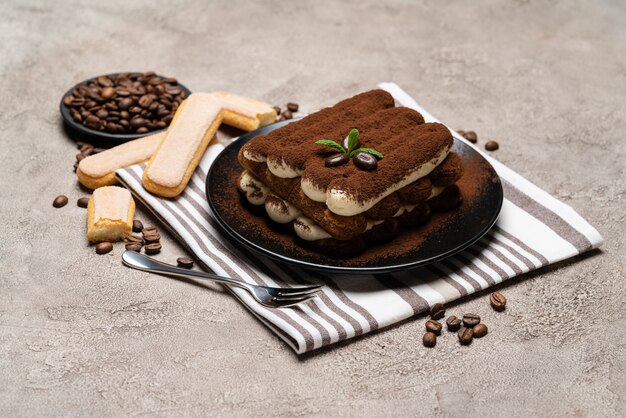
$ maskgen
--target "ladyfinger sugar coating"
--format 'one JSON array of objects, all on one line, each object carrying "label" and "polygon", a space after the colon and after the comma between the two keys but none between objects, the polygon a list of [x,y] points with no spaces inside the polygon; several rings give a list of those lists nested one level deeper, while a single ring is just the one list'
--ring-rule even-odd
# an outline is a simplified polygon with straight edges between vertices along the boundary
[{"label": "ladyfinger sugar coating", "polygon": [[115,241],[119,241],[131,234],[133,220],[135,209],[135,204],[129,191],[125,188],[113,186],[106,186],[96,189],[93,193],[88,204],[88,224],[87,237],[90,242]]},{"label": "ladyfinger sugar coating", "polygon": [[159,145],[162,140],[165,136],[165,131],[155,134],[128,142],[109,149],[105,151],[87,157],[80,162],[76,173],[80,183],[89,188],[95,189],[117,183],[115,175],[115,170],[148,161]]},{"label": "ladyfinger sugar coating", "polygon": [[277,113],[273,106],[267,103],[254,99],[223,91],[221,92],[214,92],[213,96],[217,98],[221,103],[224,111],[224,123],[244,130],[249,132],[272,123],[276,121]]},{"label": "ladyfinger sugar coating", "polygon": [[176,113],[164,138],[158,148],[149,161],[143,176],[143,186],[149,191],[157,195],[165,197],[174,197],[180,194],[185,188],[209,143],[213,137],[223,118],[220,102],[210,94],[202,93],[194,93],[182,102]]}]

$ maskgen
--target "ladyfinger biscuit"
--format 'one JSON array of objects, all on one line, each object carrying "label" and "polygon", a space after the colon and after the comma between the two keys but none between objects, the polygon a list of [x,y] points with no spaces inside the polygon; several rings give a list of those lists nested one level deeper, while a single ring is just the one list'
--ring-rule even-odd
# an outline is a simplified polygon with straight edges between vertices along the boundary
[{"label": "ladyfinger biscuit", "polygon": [[129,191],[125,188],[113,186],[106,186],[96,189],[93,193],[88,204],[88,222],[87,237],[90,242],[115,241],[119,241],[131,234],[134,214],[135,210],[135,204]]},{"label": "ladyfinger biscuit", "polygon": [[220,102],[214,96],[204,93],[194,93],[181,103],[160,145],[150,159],[143,175],[142,184],[148,191],[163,197],[174,197],[179,195],[185,188],[207,147],[214,136],[223,118]]},{"label": "ladyfinger biscuit", "polygon": [[274,108],[269,104],[250,98],[233,94],[229,92],[216,92],[212,94],[222,103],[224,114],[224,123],[228,125],[236,127],[249,132],[272,123],[276,121],[277,114]]},{"label": "ladyfinger biscuit", "polygon": [[159,145],[165,135],[165,131],[156,134],[131,141],[94,155],[89,156],[81,161],[76,172],[79,182],[86,187],[93,189],[117,183],[115,172],[118,169],[141,163],[148,161]]}]

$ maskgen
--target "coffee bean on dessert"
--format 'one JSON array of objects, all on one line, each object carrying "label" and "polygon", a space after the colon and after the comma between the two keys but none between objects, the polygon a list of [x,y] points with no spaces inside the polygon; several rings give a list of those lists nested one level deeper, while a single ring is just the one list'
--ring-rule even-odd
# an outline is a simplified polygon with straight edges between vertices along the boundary
[{"label": "coffee bean on dessert", "polygon": [[186,268],[192,268],[194,264],[194,262],[191,258],[185,257],[179,257],[177,260],[177,264],[179,267]]},{"label": "coffee bean on dessert", "polygon": [[88,207],[89,199],[88,197],[82,197],[77,200],[77,206],[82,208],[86,208]]},{"label": "coffee bean on dessert", "polygon": [[158,243],[151,243],[144,246],[144,250],[146,254],[150,255],[154,255],[159,253],[161,250],[161,244],[157,242]]},{"label": "coffee bean on dessert", "polygon": [[489,151],[494,151],[498,149],[499,147],[499,146],[498,142],[491,140],[493,141],[488,141],[485,145],[485,149]]},{"label": "coffee bean on dessert", "polygon": [[297,103],[289,102],[291,103],[287,103],[287,109],[292,112],[298,112],[299,106]]},{"label": "coffee bean on dessert", "polygon": [[141,221],[137,219],[136,218],[133,222],[133,224],[132,228],[133,232],[140,232],[144,229]]},{"label": "coffee bean on dessert", "polygon": [[431,319],[435,320],[439,320],[445,316],[445,307],[440,303],[435,303],[430,309],[430,313]]},{"label": "coffee bean on dessert", "polygon": [[349,161],[349,158],[347,154],[343,153],[337,153],[326,158],[325,162],[325,166],[328,167],[334,167],[339,166],[345,164]]},{"label": "coffee bean on dessert", "polygon": [[506,297],[503,294],[499,292],[494,292],[490,294],[489,298],[491,306],[497,311],[501,311],[505,309],[507,301]]},{"label": "coffee bean on dessert", "polygon": [[278,117],[281,113],[281,108],[278,106],[273,106],[273,108],[275,111]]},{"label": "coffee bean on dessert", "polygon": [[481,323],[473,327],[473,337],[476,338],[480,338],[488,334],[488,328],[485,324]]},{"label": "coffee bean on dessert", "polygon": [[374,171],[377,167],[377,159],[372,154],[360,152],[353,157],[353,161],[356,166],[361,169],[365,171]]},{"label": "coffee bean on dessert", "polygon": [[142,248],[142,244],[138,242],[130,242],[125,245],[126,250],[140,252],[141,248]]},{"label": "coffee bean on dessert", "polygon": [[286,110],[284,112],[283,110],[281,117],[283,117],[285,119],[292,119],[293,117],[292,111]]},{"label": "coffee bean on dessert", "polygon": [[426,332],[423,336],[423,345],[430,348],[434,347],[436,344],[437,339],[437,335],[435,333],[431,332]]},{"label": "coffee bean on dessert", "polygon": [[472,342],[474,335],[473,329],[471,328],[463,327],[461,328],[460,328],[457,334],[458,336],[459,342],[463,345],[468,345]]},{"label": "coffee bean on dessert", "polygon": [[479,324],[481,320],[480,316],[475,314],[469,313],[464,315],[463,316],[463,322],[464,326],[471,328]]},{"label": "coffee bean on dessert", "polygon": [[447,318],[446,323],[449,331],[457,331],[461,328],[462,321],[461,319],[453,315]]},{"label": "coffee bean on dessert", "polygon": [[427,320],[425,324],[425,327],[428,332],[431,332],[437,335],[441,335],[442,325],[438,321],[432,320]]},{"label": "coffee bean on dessert", "polygon": [[113,246],[111,242],[105,242],[107,241],[99,243],[98,243],[95,248],[96,253],[99,254],[105,254],[113,250]]},{"label": "coffee bean on dessert", "polygon": [[67,196],[63,195],[60,195],[56,197],[53,202],[53,206],[56,208],[60,208],[64,206],[68,203],[68,199]]},{"label": "coffee bean on dessert", "polygon": [[476,143],[478,138],[476,133],[473,131],[466,131],[468,132],[463,132],[462,136],[469,141],[473,143]]}]

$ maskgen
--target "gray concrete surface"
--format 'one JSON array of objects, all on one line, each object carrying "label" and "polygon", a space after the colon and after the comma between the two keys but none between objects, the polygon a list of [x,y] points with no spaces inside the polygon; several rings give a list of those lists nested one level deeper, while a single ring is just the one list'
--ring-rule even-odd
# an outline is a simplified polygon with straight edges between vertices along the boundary
[{"label": "gray concrete surface", "polygon": [[[0,416],[248,415],[495,416],[614,416],[626,414],[625,228],[626,36],[626,4],[622,1],[497,1],[315,2],[255,1],[177,2],[153,1],[59,2],[10,0],[0,3],[0,206]],[[420,345],[424,319],[416,319],[353,342],[299,357],[222,290],[202,291],[186,284],[128,270],[120,265],[120,246],[113,255],[97,256],[85,241],[85,212],[73,203],[87,193],[78,187],[71,169],[76,148],[63,133],[57,106],[62,92],[85,77],[128,69],[153,70],[177,77],[195,91],[225,89],[278,103],[295,100],[308,112],[389,80],[397,82],[437,116],[455,127],[477,130],[482,140],[497,139],[502,145],[496,157],[574,207],[600,230],[606,240],[603,251],[511,282],[503,288],[511,303],[503,315],[489,310],[484,294],[461,302],[456,310],[480,312],[491,327],[491,335],[465,348],[446,335],[433,350]],[[160,259],[170,262],[185,252],[167,235]],[[71,205],[54,210],[50,202],[60,192],[71,197]]]}]

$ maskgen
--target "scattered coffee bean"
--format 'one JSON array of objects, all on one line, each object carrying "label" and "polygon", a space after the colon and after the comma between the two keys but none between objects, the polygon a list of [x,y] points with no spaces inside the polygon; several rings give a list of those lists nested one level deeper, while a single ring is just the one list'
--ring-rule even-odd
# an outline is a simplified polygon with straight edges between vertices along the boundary
[{"label": "scattered coffee bean", "polygon": [[349,158],[347,154],[343,153],[337,153],[326,158],[325,162],[325,166],[328,167],[334,167],[339,166],[345,164],[349,161]]},{"label": "scattered coffee bean", "polygon": [[427,320],[425,324],[425,327],[428,332],[431,332],[437,335],[441,335],[442,325],[438,321],[432,320]]},{"label": "scattered coffee bean", "polygon": [[457,133],[463,137],[464,137],[465,133],[465,131],[460,129],[457,129]]},{"label": "scattered coffee bean", "polygon": [[473,336],[476,338],[480,338],[488,334],[488,328],[485,324],[481,323],[473,327]]},{"label": "scattered coffee bean", "polygon": [[423,336],[423,345],[427,347],[433,347],[436,345],[437,337],[435,333],[431,332],[426,332]]},{"label": "scattered coffee bean", "polygon": [[498,149],[499,147],[499,146],[498,142],[491,140],[493,141],[488,141],[485,145],[485,149],[489,151],[494,151]]},{"label": "scattered coffee bean", "polygon": [[142,248],[142,244],[138,242],[130,242],[125,245],[126,250],[140,252],[141,248]]},{"label": "scattered coffee bean", "polygon": [[53,206],[56,208],[60,208],[64,206],[68,203],[68,199],[67,196],[63,195],[60,195],[56,197],[53,202]]},{"label": "scattered coffee bean", "polygon": [[77,153],[75,157],[76,157],[76,162],[80,162],[81,161],[85,158],[87,157],[85,155],[81,153]]},{"label": "scattered coffee bean", "polygon": [[133,224],[132,228],[133,232],[140,232],[144,229],[141,221],[137,219],[136,218],[133,222]]},{"label": "scattered coffee bean", "polygon": [[352,159],[354,164],[359,168],[365,171],[372,171],[376,169],[377,165],[377,159],[371,154],[362,152],[358,152]]},{"label": "scattered coffee bean", "polygon": [[281,113],[281,108],[278,106],[273,106],[273,108],[275,111],[278,117]]},{"label": "scattered coffee bean", "polygon": [[144,242],[143,238],[139,236],[135,235],[129,235],[126,237],[126,241],[128,242],[135,243],[139,243],[143,244]]},{"label": "scattered coffee bean", "polygon": [[153,243],[157,243],[159,242],[161,237],[160,236],[159,234],[155,232],[156,233],[144,234],[143,236],[145,243],[149,243],[147,244]]},{"label": "scattered coffee bean", "polygon": [[457,331],[461,328],[462,321],[461,319],[453,315],[447,318],[446,323],[449,331]]},{"label": "scattered coffee bean", "polygon": [[459,341],[462,345],[468,345],[472,342],[474,335],[472,328],[461,327],[457,334]]},{"label": "scattered coffee bean", "polygon": [[77,206],[83,208],[87,208],[90,199],[87,197],[82,197],[77,200]]},{"label": "scattered coffee bean", "polygon": [[194,263],[193,259],[186,257],[179,257],[177,260],[177,265],[180,267],[185,268],[189,268],[189,269],[193,267]]},{"label": "scattered coffee bean", "polygon": [[470,313],[463,315],[463,322],[464,326],[471,328],[479,324],[481,320],[480,316],[479,316],[475,314]]},{"label": "scattered coffee bean", "polygon": [[430,309],[430,313],[431,319],[435,320],[439,320],[445,316],[445,307],[440,303],[435,303]]},{"label": "scattered coffee bean", "polygon": [[145,253],[149,255],[153,255],[157,254],[161,251],[161,247],[162,248],[160,243],[151,243],[146,245],[145,244],[144,249]]},{"label": "scattered coffee bean", "polygon": [[[166,78],[148,73],[121,73],[108,76],[103,76],[82,83],[75,88],[70,95],[63,98],[63,105],[69,109],[72,117],[75,121],[95,130],[113,133],[145,133],[166,127],[172,119],[173,115],[180,104],[186,97],[186,93],[182,89],[175,78]],[[135,124],[129,124],[131,114],[140,114],[145,123]]]},{"label": "scattered coffee bean", "polygon": [[96,245],[95,250],[97,254],[105,254],[110,252],[113,248],[113,246],[111,242],[101,242]]},{"label": "scattered coffee bean", "polygon": [[281,117],[285,119],[292,119],[293,117],[292,111],[286,110],[284,112],[283,110]]},{"label": "scattered coffee bean", "polygon": [[473,143],[476,143],[478,138],[476,133],[473,131],[466,131],[468,132],[463,132],[462,136],[469,141]]},{"label": "scattered coffee bean", "polygon": [[506,297],[503,294],[499,292],[494,292],[490,294],[489,298],[491,306],[497,311],[502,311],[505,309],[507,301]]},{"label": "scattered coffee bean", "polygon": [[150,225],[151,226],[144,227],[142,231],[145,234],[150,232],[157,231],[157,227],[156,226]]},{"label": "scattered coffee bean", "polygon": [[298,112],[299,108],[299,106],[297,103],[289,102],[291,103],[287,103],[287,109],[292,112]]}]

